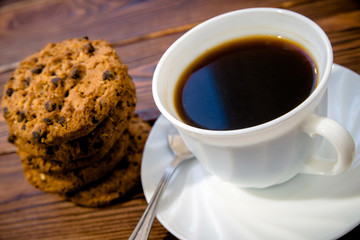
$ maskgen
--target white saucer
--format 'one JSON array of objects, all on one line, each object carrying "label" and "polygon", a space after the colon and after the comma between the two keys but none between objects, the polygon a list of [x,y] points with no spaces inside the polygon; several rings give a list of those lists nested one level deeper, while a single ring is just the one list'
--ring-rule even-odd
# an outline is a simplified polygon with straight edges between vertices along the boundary
[{"label": "white saucer", "polygon": [[[158,209],[157,218],[167,230],[180,239],[205,240],[217,239],[334,239],[345,234],[360,223],[360,126],[360,76],[341,66],[335,64],[328,91],[329,103],[328,115],[345,126],[352,135],[356,144],[356,156],[353,164],[350,169],[338,176],[327,176],[299,175],[284,184],[265,189],[241,189],[221,181],[205,172],[196,160],[185,163],[176,171],[165,192]],[[149,201],[165,168],[172,161],[172,155],[167,145],[166,134],[172,126],[164,117],[160,115],[153,128],[146,145],[143,157],[141,173],[145,197]],[[327,145],[323,145],[320,152],[331,155],[332,151]]]}]

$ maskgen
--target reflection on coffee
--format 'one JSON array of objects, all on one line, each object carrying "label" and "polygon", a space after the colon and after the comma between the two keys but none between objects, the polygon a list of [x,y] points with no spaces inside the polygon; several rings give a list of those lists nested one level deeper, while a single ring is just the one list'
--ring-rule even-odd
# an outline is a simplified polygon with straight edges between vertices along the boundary
[{"label": "reflection on coffee", "polygon": [[182,121],[196,127],[215,130],[232,130],[250,127],[270,121],[292,110],[304,101],[316,87],[317,79],[316,65],[314,61],[300,45],[280,37],[268,36],[254,36],[225,43],[206,52],[193,61],[182,74],[176,86],[174,101],[176,110]]}]

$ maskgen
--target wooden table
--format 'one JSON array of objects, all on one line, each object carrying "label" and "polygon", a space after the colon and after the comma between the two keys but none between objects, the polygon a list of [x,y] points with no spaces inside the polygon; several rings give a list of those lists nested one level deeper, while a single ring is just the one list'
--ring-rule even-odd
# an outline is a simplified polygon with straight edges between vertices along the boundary
[{"label": "wooden table", "polygon": [[[154,68],[165,50],[186,31],[201,22],[219,14],[233,10],[251,7],[273,7],[289,9],[300,13],[312,19],[320,25],[328,35],[333,45],[335,63],[342,65],[360,74],[360,0],[294,0],[284,1],[280,0],[236,1],[197,0],[181,1],[160,0],[148,1],[131,0],[108,1],[94,0],[90,1],[80,0],[1,0],[0,5],[0,65],[10,69],[21,59],[38,50],[46,43],[87,36],[91,39],[103,38],[114,45],[120,57],[129,67],[137,88],[138,103],[136,111],[143,119],[152,123],[159,115],[151,95],[151,84]],[[77,207],[68,202],[64,202],[55,195],[43,193],[29,185],[24,178],[21,166],[14,147],[7,142],[8,129],[1,113],[0,122],[0,239],[127,239],[135,226],[147,204],[140,184],[128,197],[118,204],[102,209],[93,209]],[[176,239],[159,222],[155,222],[149,239]],[[0,77],[0,94],[3,94],[3,86],[11,76],[11,70],[2,70]],[[359,226],[343,238],[348,239],[360,232]]]}]

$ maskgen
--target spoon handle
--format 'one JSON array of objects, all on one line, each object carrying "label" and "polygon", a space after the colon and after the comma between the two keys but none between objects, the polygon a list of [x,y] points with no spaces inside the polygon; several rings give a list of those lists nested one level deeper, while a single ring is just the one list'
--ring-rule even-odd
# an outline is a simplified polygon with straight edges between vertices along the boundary
[{"label": "spoon handle", "polygon": [[151,228],[156,212],[157,207],[159,200],[161,197],[168,182],[176,167],[176,165],[170,164],[165,170],[163,175],[150,201],[142,216],[130,237],[129,236],[129,240],[141,240],[148,239],[148,236],[150,232]]}]

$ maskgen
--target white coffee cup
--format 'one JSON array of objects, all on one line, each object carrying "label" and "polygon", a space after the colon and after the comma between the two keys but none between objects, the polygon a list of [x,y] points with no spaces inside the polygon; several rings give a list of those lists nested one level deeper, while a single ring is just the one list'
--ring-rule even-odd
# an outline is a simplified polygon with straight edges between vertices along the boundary
[{"label": "white coffee cup", "polygon": [[[222,180],[235,184],[240,187],[251,187],[262,188],[285,182],[299,173],[327,175],[336,175],[341,173],[351,165],[354,154],[355,145],[351,136],[344,128],[334,121],[325,117],[327,109],[327,86],[333,63],[332,47],[328,38],[321,28],[311,20],[299,14],[287,10],[270,8],[252,8],[227,13],[213,18],[198,25],[179,38],[164,54],[158,64],[154,74],[153,83],[153,96],[156,104],[162,114],[178,129],[186,144],[194,154],[205,169]],[[291,40],[306,48],[317,64],[318,83],[316,88],[304,102],[286,114],[266,123],[243,129],[222,131],[201,129],[189,125],[180,120],[174,106],[174,89],[179,78],[188,65],[207,50],[230,40],[255,35],[265,35],[280,36]],[[316,153],[322,138],[328,139],[338,154],[336,159],[323,159]]]}]

